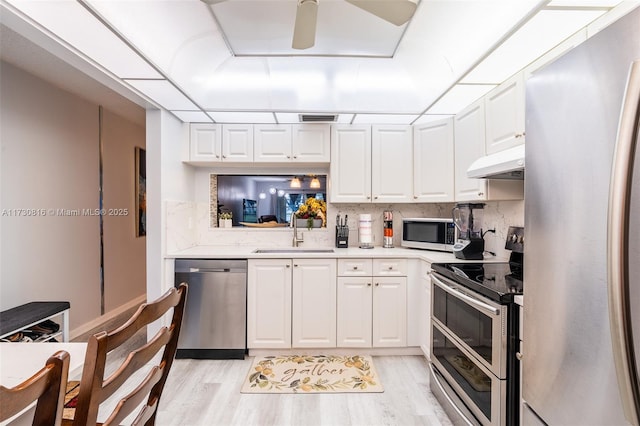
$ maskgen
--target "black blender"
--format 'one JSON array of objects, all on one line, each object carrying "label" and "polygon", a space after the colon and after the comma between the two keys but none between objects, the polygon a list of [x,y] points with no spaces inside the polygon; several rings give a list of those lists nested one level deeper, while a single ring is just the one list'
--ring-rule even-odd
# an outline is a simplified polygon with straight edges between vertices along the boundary
[{"label": "black blender", "polygon": [[484,203],[466,203],[457,205],[452,211],[453,221],[459,232],[458,240],[453,247],[453,252],[456,258],[468,260],[479,260],[483,259],[484,243],[482,228],[483,212]]}]

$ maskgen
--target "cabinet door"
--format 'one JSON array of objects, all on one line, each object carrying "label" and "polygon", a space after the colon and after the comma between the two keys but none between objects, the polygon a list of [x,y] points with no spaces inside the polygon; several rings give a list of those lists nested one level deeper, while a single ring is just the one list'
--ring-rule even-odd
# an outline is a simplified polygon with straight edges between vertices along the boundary
[{"label": "cabinet door", "polygon": [[467,201],[482,200],[486,199],[486,180],[482,179],[473,179],[467,178],[467,170],[472,163],[479,158],[485,155],[485,125],[484,98],[474,103],[458,114],[455,119],[455,201]]},{"label": "cabinet door", "polygon": [[290,162],[292,155],[292,138],[291,125],[254,125],[254,162]]},{"label": "cabinet door", "polygon": [[263,260],[249,260],[248,265],[247,330],[247,344],[249,348],[291,348],[291,288],[292,281],[291,260],[273,259],[265,259]]},{"label": "cabinet door", "polygon": [[221,132],[220,125],[212,124],[190,124],[190,161],[205,161],[212,162],[221,161]]},{"label": "cabinet door", "polygon": [[253,126],[249,124],[235,124],[231,125],[222,125],[222,160],[226,162],[253,162],[253,157],[254,143]]},{"label": "cabinet door", "polygon": [[396,125],[388,125],[384,126],[374,125],[372,129],[372,173],[371,181],[373,202],[385,203],[392,202],[399,203],[412,201],[413,173],[412,131],[410,126]]},{"label": "cabinet door", "polygon": [[420,125],[414,126],[413,153],[413,197],[415,202],[449,202],[454,201],[454,122],[453,117]]},{"label": "cabinet door", "polygon": [[293,126],[292,152],[293,162],[315,162],[330,163],[330,126],[325,124],[302,124]]},{"label": "cabinet door", "polygon": [[372,277],[338,277],[337,298],[337,347],[371,347],[372,339]]},{"label": "cabinet door", "polygon": [[329,198],[332,203],[343,202],[350,203],[371,202],[371,127],[367,125],[333,125],[331,139],[331,153]]},{"label": "cabinet door", "polygon": [[373,310],[372,323],[373,337],[373,347],[405,347],[407,342],[407,312],[406,308],[407,300],[406,294],[407,284],[407,277],[373,277],[374,286],[373,291]]},{"label": "cabinet door", "polygon": [[420,300],[421,310],[419,319],[420,341],[420,347],[427,358],[430,358],[431,328],[431,320],[430,316],[431,310],[431,280],[430,276],[431,264],[425,261],[421,261],[421,269],[419,278],[421,294],[420,295]]},{"label": "cabinet door", "polygon": [[292,347],[336,347],[336,259],[293,259],[292,320]]},{"label": "cabinet door", "polygon": [[490,154],[504,150],[524,143],[525,119],[525,91],[524,86],[523,73],[520,72],[494,89],[485,96],[486,136],[486,153]]}]

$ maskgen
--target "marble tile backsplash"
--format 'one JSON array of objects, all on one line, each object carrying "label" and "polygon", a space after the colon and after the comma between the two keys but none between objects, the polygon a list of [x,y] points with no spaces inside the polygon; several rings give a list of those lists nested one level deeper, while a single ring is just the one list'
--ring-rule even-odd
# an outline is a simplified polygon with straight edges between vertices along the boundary
[{"label": "marble tile backsplash", "polygon": [[[243,228],[223,229],[211,227],[210,203],[166,201],[167,229],[167,252],[170,253],[197,245],[230,245],[264,247],[290,246],[292,238],[291,228],[265,229],[253,229]],[[402,219],[410,217],[450,217],[454,203],[430,204],[334,204],[328,203],[327,228],[310,230],[302,229],[305,247],[333,247],[335,243],[335,233],[336,215],[343,217],[348,214],[349,238],[349,247],[358,247],[358,226],[359,214],[363,213],[372,214],[374,245],[381,245],[383,240],[383,212],[389,210],[393,212],[394,235],[393,240],[395,246],[400,246],[402,230]],[[486,250],[493,252],[500,257],[508,257],[510,252],[503,248],[509,226],[524,226],[524,201],[486,202],[484,230],[495,228],[496,232],[485,234]]]}]

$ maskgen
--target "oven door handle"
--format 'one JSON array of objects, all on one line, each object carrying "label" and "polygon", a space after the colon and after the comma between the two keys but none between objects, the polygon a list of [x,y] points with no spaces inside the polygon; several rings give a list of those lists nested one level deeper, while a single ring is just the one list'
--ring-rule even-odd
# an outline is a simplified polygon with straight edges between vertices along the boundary
[{"label": "oven door handle", "polygon": [[437,285],[447,292],[460,299],[461,299],[486,314],[491,315],[491,314],[497,316],[502,312],[498,309],[475,298],[463,293],[456,289],[448,285],[444,282],[438,278],[438,277],[435,273],[431,273],[431,277]]}]

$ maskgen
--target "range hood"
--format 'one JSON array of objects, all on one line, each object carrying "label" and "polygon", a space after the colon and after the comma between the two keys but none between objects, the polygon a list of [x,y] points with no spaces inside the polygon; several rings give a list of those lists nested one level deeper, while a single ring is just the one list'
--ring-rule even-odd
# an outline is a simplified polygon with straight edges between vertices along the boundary
[{"label": "range hood", "polygon": [[524,179],[525,153],[525,147],[524,144],[503,151],[482,157],[472,163],[467,172],[467,177],[472,178],[503,179],[515,179],[520,180]]}]

